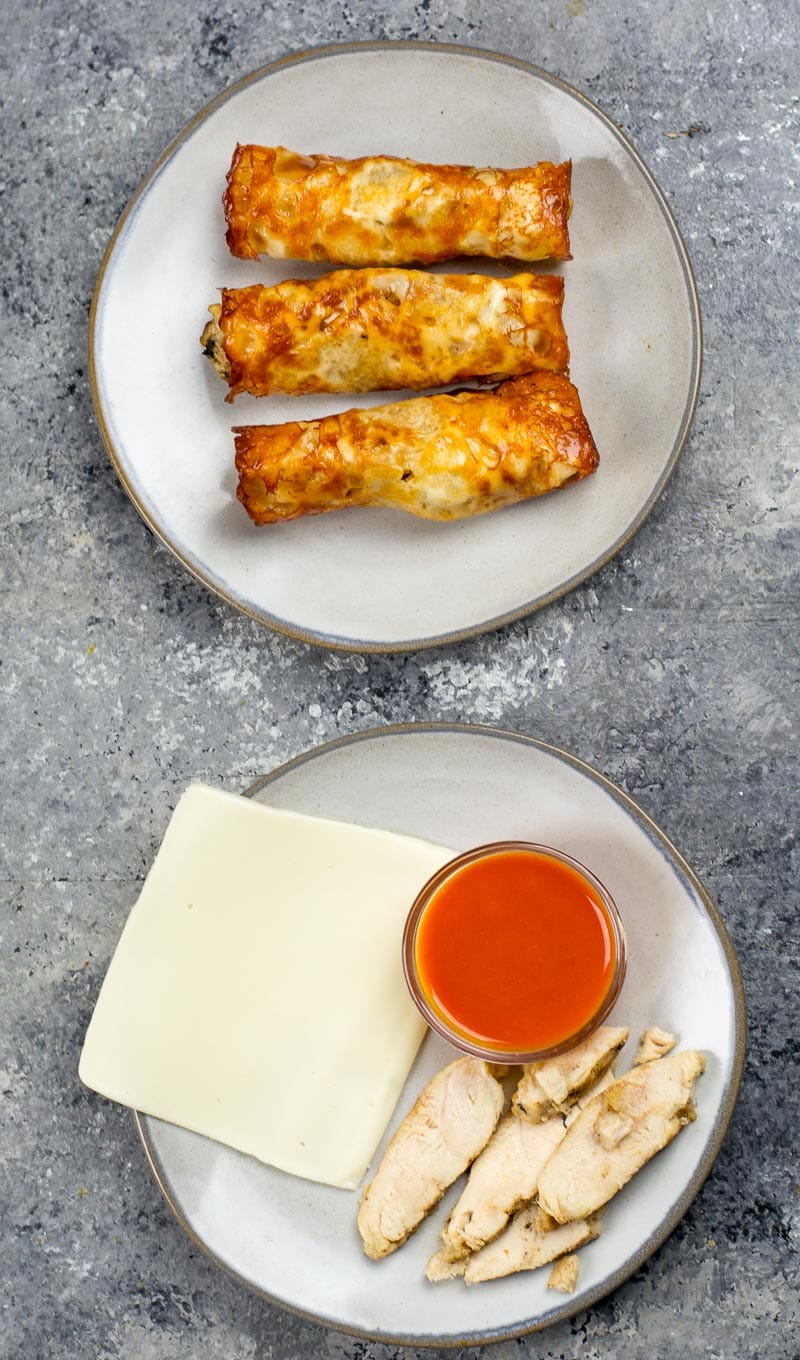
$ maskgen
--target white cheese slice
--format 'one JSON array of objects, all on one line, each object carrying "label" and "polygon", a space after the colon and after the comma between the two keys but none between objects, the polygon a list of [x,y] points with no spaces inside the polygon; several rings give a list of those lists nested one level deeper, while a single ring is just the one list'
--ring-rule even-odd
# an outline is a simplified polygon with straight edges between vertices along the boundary
[{"label": "white cheese slice", "polygon": [[112,1099],[220,1141],[287,1172],[349,1189],[358,1185],[387,1126],[426,1028],[404,986],[400,942],[406,914],[423,883],[455,852],[414,838],[269,808],[234,795],[195,784],[179,800],[157,856],[124,929],[101,990],[82,1050],[79,1073],[84,1084]]}]

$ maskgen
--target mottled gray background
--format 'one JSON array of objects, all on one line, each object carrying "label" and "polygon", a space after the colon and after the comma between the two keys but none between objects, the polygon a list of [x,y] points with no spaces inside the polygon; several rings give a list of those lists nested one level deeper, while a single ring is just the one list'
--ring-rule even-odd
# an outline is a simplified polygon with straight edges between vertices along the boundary
[{"label": "mottled gray background", "polygon": [[[129,1115],[82,1090],[75,1075],[80,1043],[107,960],[180,790],[194,777],[237,790],[286,758],[330,736],[403,719],[477,720],[539,735],[587,759],[629,791],[678,843],[717,899],[741,958],[750,1011],[749,1052],[741,1098],[716,1168],[680,1228],[642,1271],[597,1308],[545,1333],[494,1348],[498,1357],[784,1360],[799,1353],[797,1286],[797,769],[798,115],[800,25],[795,0],[767,4],[589,0],[369,4],[187,3],[116,0],[3,5],[2,293],[4,322],[0,579],[3,813],[0,834],[2,1010],[0,1014],[0,1356],[242,1360],[318,1355],[387,1358],[397,1352],[331,1333],[264,1304],[216,1270],[180,1233],[151,1182]],[[587,584],[528,621],[458,647],[388,659],[330,654],[270,634],[211,597],[154,541],[117,484],[95,424],[87,379],[87,309],[103,248],[126,201],[156,157],[200,106],[249,69],[303,46],[369,37],[451,40],[517,54],[583,88],[630,134],[670,200],[694,260],[705,319],[705,369],[695,430],[667,492],[629,548]]]}]

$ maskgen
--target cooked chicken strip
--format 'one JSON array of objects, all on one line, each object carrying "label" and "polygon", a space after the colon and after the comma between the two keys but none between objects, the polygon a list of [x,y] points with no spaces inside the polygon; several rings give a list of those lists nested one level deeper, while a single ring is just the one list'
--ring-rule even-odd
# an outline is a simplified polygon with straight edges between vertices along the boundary
[{"label": "cooked chicken strip", "polygon": [[391,1139],[373,1181],[365,1188],[358,1216],[358,1225],[368,1257],[379,1259],[400,1247],[446,1190],[462,1174],[487,1143],[497,1123],[504,1103],[504,1091],[486,1062],[466,1056],[448,1065],[431,1080]]},{"label": "cooked chicken strip", "polygon": [[512,1101],[513,1108],[530,1120],[537,1121],[564,1107],[570,1097],[582,1091],[608,1068],[628,1038],[629,1030],[625,1027],[602,1026],[577,1046],[554,1058],[526,1066]]},{"label": "cooked chicken strip", "polygon": [[515,1210],[533,1198],[541,1171],[566,1132],[561,1115],[535,1125],[512,1112],[501,1120],[486,1147],[473,1164],[466,1187],[451,1214],[442,1233],[443,1247],[433,1260],[438,1262],[432,1269],[439,1271],[438,1257],[454,1262],[481,1248],[500,1233]]},{"label": "cooked chicken strip", "polygon": [[676,1041],[676,1036],[655,1026],[646,1029],[641,1036],[639,1047],[634,1062],[634,1067],[663,1057],[674,1048]]},{"label": "cooked chicken strip", "polygon": [[573,1293],[577,1284],[579,1272],[579,1258],[577,1254],[571,1253],[558,1259],[550,1273],[547,1283],[547,1287],[566,1294]]},{"label": "cooked chicken strip", "polygon": [[705,1070],[705,1060],[699,1052],[687,1050],[632,1069],[589,1103],[570,1128],[539,1177],[539,1197],[542,1207],[561,1224],[587,1217],[611,1199],[653,1155],[667,1145],[683,1126],[696,1118],[691,1096],[695,1079]]},{"label": "cooked chicken strip", "polygon": [[600,1231],[599,1219],[572,1222],[559,1227],[538,1205],[534,1204],[519,1211],[502,1234],[468,1260],[464,1276],[466,1283],[471,1284],[536,1268],[580,1247],[597,1236]]}]

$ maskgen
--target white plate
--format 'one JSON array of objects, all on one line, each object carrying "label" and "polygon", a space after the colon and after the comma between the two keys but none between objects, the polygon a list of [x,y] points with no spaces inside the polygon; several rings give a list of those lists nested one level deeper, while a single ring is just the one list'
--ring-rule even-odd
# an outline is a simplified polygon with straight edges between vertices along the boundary
[{"label": "white plate", "polygon": [[[732,1112],[744,1057],[744,1005],[737,963],[722,922],[694,874],[656,826],[622,793],[586,765],[533,739],[480,728],[415,726],[371,731],[318,748],[272,773],[249,791],[263,803],[422,836],[456,848],[507,838],[529,839],[561,847],[593,870],[616,899],[627,928],[630,958],[625,984],[610,1023],[628,1023],[634,1040],[652,1022],[677,1032],[681,1046],[702,1049],[708,1068],[697,1087],[698,1118],[608,1206],[601,1237],[582,1251],[578,1291],[567,1299],[546,1289],[547,1269],[467,1289],[461,1281],[431,1286],[423,1273],[455,1190],[400,1251],[378,1264],[364,1257],[355,1226],[359,1193],[330,1189],[283,1174],[211,1141],[159,1121],[136,1116],[155,1176],[170,1206],[193,1239],[236,1276],[272,1299],[325,1324],[383,1341],[421,1345],[474,1344],[522,1334],[583,1310],[626,1279],[675,1228],[712,1166]],[[426,1039],[395,1114],[396,1125],[429,1077],[456,1054],[432,1034]]]},{"label": "white plate", "polygon": [[[96,411],[109,453],[126,490],[151,528],[194,574],[235,606],[280,631],[327,646],[368,651],[406,650],[471,636],[540,607],[592,574],[625,543],[648,515],[676,462],[692,419],[700,374],[700,315],[689,259],[664,198],[634,149],[615,125],[582,94],[526,63],[470,49],[411,43],[375,43],[311,51],[264,68],[237,84],[204,110],[175,141],[140,188],[116,229],[100,271],[90,323],[91,374]],[[572,373],[602,457],[598,474],[559,494],[467,521],[439,525],[391,510],[358,509],[256,530],[236,500],[231,425],[289,420],[397,398],[378,395],[224,400],[225,387],[201,352],[198,338],[219,288],[323,272],[302,262],[236,261],[227,252],[221,197],[227,168],[237,139],[347,155],[383,152],[432,161],[514,166],[542,159],[573,159],[572,260],[560,268],[566,279],[565,320],[572,349]],[[469,269],[494,268],[474,260]]]}]

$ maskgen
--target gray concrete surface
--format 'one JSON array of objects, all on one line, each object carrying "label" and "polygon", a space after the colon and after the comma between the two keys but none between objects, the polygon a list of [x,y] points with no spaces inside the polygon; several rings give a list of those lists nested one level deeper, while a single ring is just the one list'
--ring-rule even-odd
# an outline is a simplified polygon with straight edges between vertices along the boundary
[{"label": "gray concrete surface", "polygon": [[[15,1],[4,6],[1,51],[3,356],[0,580],[2,803],[0,838],[0,1357],[282,1360],[311,1355],[389,1360],[397,1351],[336,1335],[265,1304],[219,1272],[182,1236],[149,1177],[129,1115],[82,1090],[75,1075],[80,1043],[106,963],[180,790],[194,777],[239,790],[255,776],[323,739],[378,724],[415,718],[488,722],[540,735],[593,763],[632,794],[678,843],[718,901],[741,961],[749,1004],[749,1053],[740,1102],[715,1169],[678,1231],[633,1279],[588,1314],[493,1352],[561,1360],[786,1359],[800,1354],[798,1301],[797,564],[799,22],[794,0],[766,4],[588,0],[387,3],[217,4]],[[583,88],[629,133],[666,192],[693,256],[705,319],[705,369],[695,430],[667,493],[627,550],[580,589],[531,619],[458,647],[392,659],[327,654],[262,630],[196,585],[143,526],[112,472],[93,418],[86,363],[87,310],[102,251],[127,198],[166,144],[207,100],[249,69],[307,45],[368,37],[451,40],[518,54]]]}]

